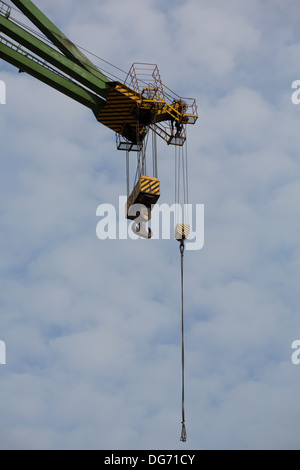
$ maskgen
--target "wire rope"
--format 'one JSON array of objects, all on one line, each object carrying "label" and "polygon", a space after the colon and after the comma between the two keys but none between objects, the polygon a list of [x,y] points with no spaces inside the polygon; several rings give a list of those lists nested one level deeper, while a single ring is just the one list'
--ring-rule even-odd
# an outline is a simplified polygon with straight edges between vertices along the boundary
[{"label": "wire rope", "polygon": [[182,336],[181,340],[182,344],[181,349],[181,361],[182,383],[182,394],[181,401],[182,415],[182,419],[181,423],[182,425],[180,441],[185,442],[187,437],[185,421],[185,379],[184,381],[185,372],[184,339],[184,293],[183,274],[184,272],[183,267],[184,247],[184,243],[183,239],[180,243],[181,265],[181,330]]}]

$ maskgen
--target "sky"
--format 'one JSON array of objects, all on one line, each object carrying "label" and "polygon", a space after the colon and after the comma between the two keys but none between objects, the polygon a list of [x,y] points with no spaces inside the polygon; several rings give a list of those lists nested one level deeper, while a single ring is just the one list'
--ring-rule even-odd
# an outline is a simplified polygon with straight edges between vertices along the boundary
[{"label": "sky", "polygon": [[[116,150],[114,133],[97,122],[91,111],[0,59],[0,79],[6,83],[6,104],[0,104],[1,165],[0,178],[0,338],[6,345],[6,365],[0,365],[0,450],[35,449],[149,449],[300,449],[300,365],[292,363],[292,342],[300,340],[299,291],[300,271],[299,210],[300,188],[300,106],[292,104],[292,81],[300,79],[300,8],[298,0],[132,0],[124,1],[35,0],[35,4],[75,43],[127,72],[133,62],[157,63],[163,82],[179,95],[196,98],[199,117],[195,125],[188,128],[189,203],[204,204],[204,247],[200,250],[185,250],[184,267],[185,334],[185,405],[187,441],[181,443],[181,369],[180,256],[177,240],[100,240],[96,235],[98,205],[113,204],[118,210],[119,196],[126,194],[125,153]],[[160,203],[174,203],[174,148],[158,141],[158,169],[161,186]],[[93,56],[88,56],[99,68],[108,66]]]}]

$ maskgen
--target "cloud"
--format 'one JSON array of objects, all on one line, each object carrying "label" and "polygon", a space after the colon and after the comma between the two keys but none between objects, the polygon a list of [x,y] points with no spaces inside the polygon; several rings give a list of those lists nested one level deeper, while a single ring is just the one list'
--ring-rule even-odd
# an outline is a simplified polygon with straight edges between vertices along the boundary
[{"label": "cloud", "polygon": [[[190,203],[205,204],[205,248],[185,254],[186,411],[188,439],[186,449],[298,448],[298,368],[291,363],[292,341],[298,339],[299,221],[298,108],[291,103],[291,81],[298,79],[295,58],[299,41],[296,1],[272,2],[214,1],[156,2],[87,1],[48,2],[41,0],[35,2],[73,41],[127,71],[133,61],[158,62],[163,82],[177,92],[197,98],[199,119],[188,131]],[[0,449],[180,449],[181,358],[179,248],[175,240],[99,240],[96,235],[96,209],[100,203],[119,205],[119,195],[125,195],[125,153],[116,151],[114,133],[98,123],[88,109],[1,61],[0,78],[7,83],[7,104],[0,107],[1,156],[0,188],[1,240],[0,338],[7,346],[7,364],[0,367]],[[159,174],[162,190],[160,202],[174,202],[174,149],[159,141]]]}]

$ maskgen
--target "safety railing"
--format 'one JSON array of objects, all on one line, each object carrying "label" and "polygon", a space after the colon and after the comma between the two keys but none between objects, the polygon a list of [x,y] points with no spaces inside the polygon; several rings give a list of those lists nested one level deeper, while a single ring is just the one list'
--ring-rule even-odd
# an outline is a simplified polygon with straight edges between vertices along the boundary
[{"label": "safety railing", "polygon": [[[126,78],[125,84],[133,89],[136,93],[140,95],[144,101],[152,101],[159,105],[165,104],[168,108],[168,112],[177,120],[181,120],[186,124],[194,124],[198,118],[196,100],[191,98],[183,97],[178,95],[162,83],[159,71],[156,64],[140,63],[133,63]],[[177,103],[184,103],[184,112],[178,112]]]}]

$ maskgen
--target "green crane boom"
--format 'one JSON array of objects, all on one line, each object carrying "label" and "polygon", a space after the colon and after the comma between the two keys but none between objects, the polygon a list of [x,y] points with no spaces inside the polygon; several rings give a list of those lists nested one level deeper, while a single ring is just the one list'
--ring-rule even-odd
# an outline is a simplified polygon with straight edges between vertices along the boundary
[{"label": "green crane boom", "polygon": [[29,0],[11,0],[32,22],[65,56],[85,69],[91,72],[104,83],[108,84],[109,80],[103,73],[99,71],[97,67],[72,43],[52,22]]},{"label": "green crane boom", "polygon": [[17,47],[11,42],[0,36],[0,57],[15,66],[19,68],[20,71],[28,73],[43,82],[93,110],[94,114],[97,116],[106,102],[86,89],[68,79],[49,66],[43,63],[19,47]]},{"label": "green crane boom", "polygon": [[[53,40],[54,44],[66,53],[67,49],[63,42],[69,45],[68,56],[64,55],[25,30],[9,19],[10,11],[8,5],[6,11],[3,6],[0,12],[0,31],[18,44],[15,44],[0,35],[0,57],[15,66],[47,84],[93,110],[96,117],[104,105],[110,89],[110,82],[79,50],[76,46],[63,35],[31,1],[25,0],[13,0],[13,2],[35,25],[39,27],[48,38],[61,37],[61,41]],[[37,57],[27,52],[25,48],[34,53]],[[75,79],[78,83],[71,81],[69,77]]]}]

